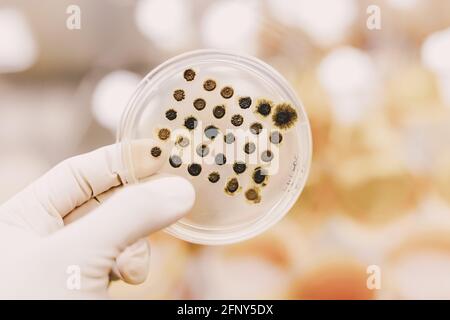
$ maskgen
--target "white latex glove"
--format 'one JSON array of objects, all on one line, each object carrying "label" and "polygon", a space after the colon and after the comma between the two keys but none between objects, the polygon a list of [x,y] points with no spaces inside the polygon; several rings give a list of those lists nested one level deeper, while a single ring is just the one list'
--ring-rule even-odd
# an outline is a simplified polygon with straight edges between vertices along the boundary
[{"label": "white latex glove", "polygon": [[152,140],[137,140],[131,146],[135,174],[140,177],[151,176],[144,183],[122,187],[123,177],[118,176],[120,157],[116,146],[112,145],[64,161],[0,207],[0,298],[39,298],[76,299],[107,298],[107,288],[112,277],[118,277],[129,283],[141,283],[147,278],[149,264],[149,247],[144,237],[153,232],[171,224],[188,212],[194,203],[195,193],[191,184],[181,177],[153,175],[166,159],[167,150],[155,159],[149,152],[155,144]]}]

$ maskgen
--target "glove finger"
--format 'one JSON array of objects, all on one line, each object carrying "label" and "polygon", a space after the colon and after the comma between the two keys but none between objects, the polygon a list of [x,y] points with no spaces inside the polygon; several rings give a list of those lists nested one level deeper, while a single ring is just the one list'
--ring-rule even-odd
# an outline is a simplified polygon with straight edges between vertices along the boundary
[{"label": "glove finger", "polygon": [[[112,268],[111,276],[111,280],[122,280],[130,284],[139,284],[145,281],[148,275],[150,254],[150,247],[148,241],[145,239],[141,239],[126,248],[118,256]],[[83,217],[96,209],[104,202],[116,193],[120,191],[121,187],[118,187],[111,189],[90,200],[82,206],[76,209],[64,218],[64,223],[67,225]]]},{"label": "glove finger", "polygon": [[[88,211],[92,204],[83,208],[86,203],[100,194],[114,187],[121,185],[122,179],[119,174],[120,170],[123,166],[121,162],[121,155],[117,145],[111,145],[99,149],[92,152],[65,160],[36,181],[5,204],[2,208],[12,214],[3,216],[12,224],[19,225],[40,235],[50,234],[64,225],[62,219],[75,209],[79,211]],[[152,175],[162,166],[167,155],[166,149],[150,139],[133,141],[129,146],[132,155],[131,164],[135,176],[140,178]],[[157,145],[162,151],[158,157],[152,156],[151,149]],[[70,219],[75,221],[76,214]]]},{"label": "glove finger", "polygon": [[67,225],[75,221],[92,212],[108,199],[121,190],[123,186],[118,186],[107,191],[93,198],[81,206],[75,209],[64,217],[64,224]]},{"label": "glove finger", "polygon": [[112,258],[117,257],[127,246],[157,230],[164,228],[179,219],[191,209],[195,200],[195,192],[193,186],[185,179],[180,177],[163,175],[156,175],[142,183],[124,187],[91,213],[69,225],[52,235],[56,242],[65,244],[72,250],[79,251],[81,256],[103,256],[107,254]]},{"label": "glove finger", "polygon": [[[34,183],[33,189],[37,199],[47,211],[57,213],[63,217],[77,207],[83,204],[92,198],[112,188],[122,184],[122,178],[120,174],[124,166],[122,162],[121,145],[111,145],[96,150],[86,154],[81,155],[65,160]],[[147,139],[133,141],[130,146],[132,157],[132,165],[135,175],[139,177],[151,176],[163,163],[166,152],[162,153],[157,157],[151,156],[151,149],[156,146],[163,150],[152,140]]]},{"label": "glove finger", "polygon": [[147,239],[144,238],[139,240],[121,252],[117,258],[112,270],[113,279],[120,279],[130,284],[141,284],[146,280],[149,272],[150,264],[150,258],[151,252],[150,245]]}]

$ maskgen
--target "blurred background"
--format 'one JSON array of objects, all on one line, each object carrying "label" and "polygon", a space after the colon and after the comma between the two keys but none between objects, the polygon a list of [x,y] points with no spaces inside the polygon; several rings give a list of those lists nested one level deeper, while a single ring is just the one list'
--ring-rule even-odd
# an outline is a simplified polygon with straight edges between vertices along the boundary
[{"label": "blurred background", "polygon": [[[141,299],[265,298],[284,299],[361,299],[450,298],[450,1],[444,0],[241,0],[106,0],[98,1],[78,0],[0,1],[0,202],[4,201],[64,158],[115,142],[115,130],[122,111],[139,80],[157,65],[176,54],[199,48],[220,48],[257,56],[278,69],[295,88],[309,115],[313,134],[314,150],[311,172],[305,190],[286,218],[261,236],[235,245],[212,247],[189,244],[160,232],[150,237],[152,244],[151,275],[144,284],[137,286],[116,282],[109,288],[113,297]],[[66,22],[80,8],[80,29],[69,29]],[[374,267],[381,283],[366,286]],[[379,28],[373,29],[373,19],[380,13]]]}]

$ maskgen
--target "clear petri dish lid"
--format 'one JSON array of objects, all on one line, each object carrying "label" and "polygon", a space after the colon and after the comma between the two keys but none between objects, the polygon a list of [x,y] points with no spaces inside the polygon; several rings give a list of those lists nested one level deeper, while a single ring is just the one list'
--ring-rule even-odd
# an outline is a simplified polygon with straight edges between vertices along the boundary
[{"label": "clear petri dish lid", "polygon": [[255,58],[215,50],[201,50],[183,54],[165,62],[148,74],[137,88],[124,113],[118,133],[118,142],[122,144],[122,155],[127,182],[139,182],[132,175],[129,150],[126,146],[134,139],[152,138],[160,141],[170,152],[170,156],[159,172],[182,176],[191,181],[196,191],[196,200],[193,208],[188,215],[166,229],[168,233],[190,242],[205,244],[223,244],[237,242],[257,235],[276,223],[288,212],[299,196],[307,179],[311,160],[312,144],[309,123],[303,106],[286,80],[270,66]]}]

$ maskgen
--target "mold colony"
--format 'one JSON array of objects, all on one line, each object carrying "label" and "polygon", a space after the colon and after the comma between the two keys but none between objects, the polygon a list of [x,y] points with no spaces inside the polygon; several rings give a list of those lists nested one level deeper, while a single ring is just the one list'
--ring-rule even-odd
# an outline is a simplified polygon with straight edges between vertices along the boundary
[{"label": "mold colony", "polygon": [[160,156],[162,152],[162,150],[158,147],[156,146],[152,148],[151,151],[151,155],[156,158]]},{"label": "mold colony", "polygon": [[176,101],[180,101],[184,100],[185,96],[185,94],[184,90],[179,89],[174,91],[173,96]]},{"label": "mold colony", "polygon": [[[284,131],[294,126],[298,118],[296,110],[288,103],[275,104],[270,100],[262,98],[253,101],[252,97],[246,96],[235,96],[235,91],[231,85],[223,86],[219,91],[215,91],[218,85],[214,79],[208,78],[201,84],[205,92],[217,92],[224,99],[223,104],[212,105],[211,119],[221,119],[225,116],[230,105],[235,97],[237,106],[230,118],[230,128],[238,128],[249,129],[254,136],[258,136],[263,130],[265,121],[271,121],[274,128]],[[250,179],[252,185],[245,190],[244,195],[247,202],[256,204],[261,202],[261,190],[268,182],[268,175],[262,165],[251,170],[245,161],[237,161],[233,159],[231,165],[235,176],[225,177],[227,182],[222,182],[225,193],[233,196],[241,190],[240,179]],[[180,124],[190,131],[196,130],[199,121],[194,113],[204,110],[208,104],[206,97],[197,97],[189,103],[192,109],[192,115],[188,116]],[[213,166],[221,167],[227,163],[227,159],[224,153],[212,154],[207,142],[194,146],[196,154],[202,159],[210,154],[214,157]],[[256,155],[257,147],[254,142],[246,142],[242,150],[246,155],[254,154],[264,163],[270,163],[275,156],[270,147],[265,150],[259,150]],[[174,105],[165,112],[165,117],[169,122],[177,119],[176,103],[183,101],[186,97],[185,90],[177,89],[173,91]],[[203,135],[211,142],[221,133],[219,128],[213,124],[209,124],[204,130]],[[199,177],[203,169],[201,164],[193,162],[187,165],[187,173],[193,177]],[[282,142],[283,137],[280,131],[271,129],[269,139],[271,145],[278,145]],[[209,183],[216,184],[221,181],[221,175],[217,170],[206,173]],[[190,143],[189,137],[179,136],[175,140],[175,145],[180,148],[186,148]],[[182,162],[180,155],[170,155],[169,162],[173,168],[181,168]],[[196,72],[192,69],[186,69],[183,74],[183,78],[188,82],[193,82],[196,78]],[[261,121],[254,121],[244,126],[247,109],[251,110]],[[223,139],[226,144],[231,145],[235,143],[236,137],[232,132],[223,133]],[[160,140],[167,140],[172,132],[166,128],[161,128],[157,134]],[[153,147],[150,154],[154,157],[158,157],[162,154],[160,147]]]},{"label": "mold colony", "polygon": [[168,139],[169,138],[171,133],[169,129],[165,128],[163,128],[158,131],[158,135],[159,139],[163,140],[163,141]]},{"label": "mold colony", "polygon": [[194,70],[192,69],[189,69],[185,70],[183,75],[185,80],[188,81],[193,81],[195,78],[196,74]]}]

